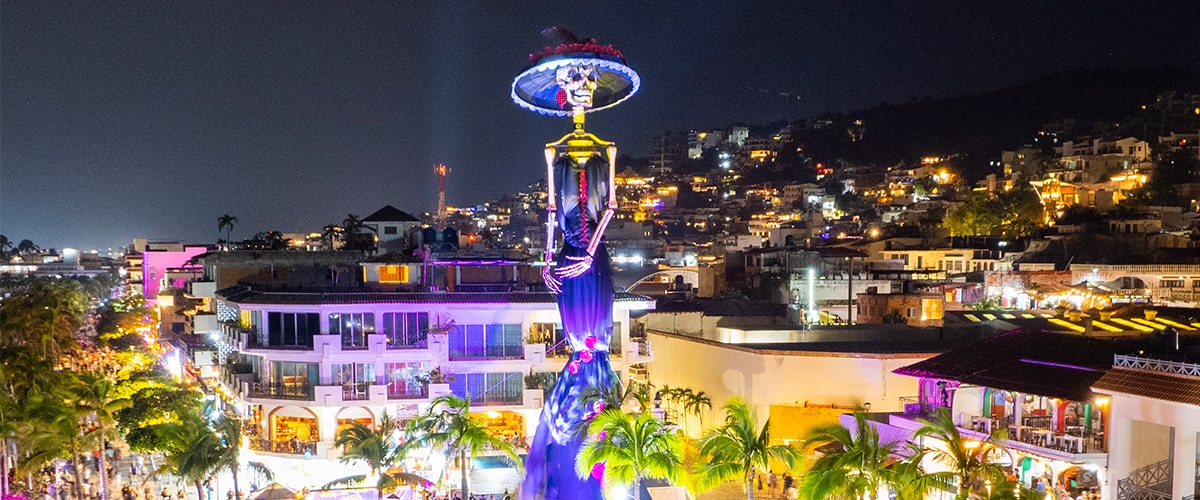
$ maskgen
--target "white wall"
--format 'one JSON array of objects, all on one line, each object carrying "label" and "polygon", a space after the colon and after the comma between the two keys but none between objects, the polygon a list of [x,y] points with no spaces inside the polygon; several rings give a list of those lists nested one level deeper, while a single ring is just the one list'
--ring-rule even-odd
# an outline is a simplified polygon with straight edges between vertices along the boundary
[{"label": "white wall", "polygon": [[1174,428],[1173,443],[1173,481],[1172,498],[1179,498],[1194,494],[1197,469],[1197,435],[1200,431],[1200,406],[1192,406],[1143,397],[1114,394],[1111,403],[1111,424],[1112,434],[1109,440],[1109,450],[1108,484],[1114,496],[1109,496],[1106,491],[1105,498],[1115,498],[1115,490],[1118,480],[1128,477],[1131,470],[1147,465],[1144,461],[1151,457],[1167,455],[1160,449],[1143,449],[1151,444],[1135,438],[1134,421],[1142,421]]},{"label": "white wall", "polygon": [[[766,354],[728,345],[648,331],[647,335],[655,347],[655,360],[649,365],[650,381],[657,386],[687,387],[695,391],[705,391],[711,399],[715,415],[719,415],[719,408],[734,396],[743,397],[756,407],[760,415],[768,415],[770,404],[829,404],[851,407],[870,401],[872,411],[901,411],[899,397],[918,395],[918,379],[892,374],[892,370],[929,358],[934,354],[896,354],[880,355],[853,353],[798,352],[773,351]],[[711,422],[711,415],[705,415],[705,421]]]}]

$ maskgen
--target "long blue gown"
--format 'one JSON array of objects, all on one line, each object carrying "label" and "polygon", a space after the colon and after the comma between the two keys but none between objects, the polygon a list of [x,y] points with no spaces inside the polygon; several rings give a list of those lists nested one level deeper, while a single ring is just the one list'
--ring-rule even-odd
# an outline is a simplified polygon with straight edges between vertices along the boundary
[{"label": "long blue gown", "polygon": [[[581,430],[590,408],[585,408],[583,396],[588,387],[607,387],[613,384],[615,377],[608,358],[608,348],[613,326],[612,315],[614,294],[611,262],[602,242],[595,251],[591,268],[580,276],[563,280],[562,291],[557,300],[564,330],[573,352],[546,401],[530,452],[526,461],[526,474],[520,493],[521,499],[602,500],[604,495],[600,482],[593,478],[579,479],[575,471],[575,457],[586,436]],[[559,227],[565,239],[558,261],[559,266],[570,265],[573,261],[566,258],[583,256],[606,206],[608,194],[608,164],[596,155],[581,168],[570,158],[564,157],[554,166],[560,212]],[[583,351],[588,351],[587,340],[592,335],[596,337],[590,362],[583,362]],[[586,184],[586,200],[581,204],[581,183]],[[578,370],[573,374],[568,367],[577,362]],[[581,171],[586,178],[581,181]]]}]

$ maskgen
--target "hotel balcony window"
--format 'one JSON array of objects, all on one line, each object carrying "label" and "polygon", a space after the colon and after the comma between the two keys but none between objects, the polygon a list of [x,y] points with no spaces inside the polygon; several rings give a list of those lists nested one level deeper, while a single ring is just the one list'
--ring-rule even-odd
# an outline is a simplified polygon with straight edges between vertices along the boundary
[{"label": "hotel balcony window", "polygon": [[270,365],[269,390],[271,396],[280,396],[292,398],[311,398],[314,384],[319,378],[319,365],[315,363],[306,363],[271,361]]},{"label": "hotel balcony window", "polygon": [[265,347],[304,347],[311,348],[313,344],[313,335],[320,333],[319,314],[315,313],[289,313],[269,312],[267,324],[267,343]]},{"label": "hotel balcony window", "polygon": [[330,335],[340,335],[342,339],[342,347],[352,349],[364,349],[368,347],[367,336],[376,333],[374,313],[333,313],[329,315]]},{"label": "hotel balcony window", "polygon": [[387,348],[394,349],[427,348],[426,337],[429,326],[428,313],[422,312],[413,313],[383,313],[382,318],[381,330],[387,339]]},{"label": "hotel balcony window", "polygon": [[385,368],[387,383],[387,393],[389,399],[419,399],[428,395],[427,386],[419,379],[429,371],[427,363],[386,363]]},{"label": "hotel balcony window", "polygon": [[451,392],[460,398],[470,395],[472,404],[481,406],[498,405],[510,405],[521,404],[523,398],[524,380],[524,374],[520,372],[512,373],[480,373],[456,374],[454,380],[450,384]]},{"label": "hotel balcony window", "polygon": [[333,384],[343,386],[343,400],[364,400],[368,398],[368,387],[375,382],[375,368],[373,364],[361,363],[353,363],[349,364],[333,364],[331,367]]},{"label": "hotel balcony window", "polygon": [[520,324],[497,324],[477,325],[461,325],[449,333],[449,355],[451,360],[492,359],[521,359],[524,355],[523,338]]}]

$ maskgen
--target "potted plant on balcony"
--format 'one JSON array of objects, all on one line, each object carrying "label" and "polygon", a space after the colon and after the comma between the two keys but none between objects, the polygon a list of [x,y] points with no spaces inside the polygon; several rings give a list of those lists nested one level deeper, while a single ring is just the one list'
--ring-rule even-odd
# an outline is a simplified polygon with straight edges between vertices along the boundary
[{"label": "potted plant on balcony", "polygon": [[436,367],[425,374],[415,376],[416,381],[422,385],[426,386],[431,397],[436,397],[440,395],[449,394],[450,390],[449,384],[455,380],[454,375],[443,371],[442,367]]}]

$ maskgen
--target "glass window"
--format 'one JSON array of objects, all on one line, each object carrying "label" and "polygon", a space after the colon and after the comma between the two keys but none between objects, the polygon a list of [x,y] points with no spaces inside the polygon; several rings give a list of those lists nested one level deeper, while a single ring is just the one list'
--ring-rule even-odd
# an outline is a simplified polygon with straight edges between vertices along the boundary
[{"label": "glass window", "polygon": [[518,358],[523,357],[523,333],[520,324],[490,324],[486,325],[460,325],[456,331],[449,334],[451,359],[479,359]]},{"label": "glass window", "polygon": [[312,346],[312,335],[319,334],[319,315],[315,313],[289,313],[267,312],[267,344],[271,346]]},{"label": "glass window", "polygon": [[371,384],[375,383],[374,365],[369,363],[351,363],[349,364],[335,364],[331,365],[333,384],[338,385]]},{"label": "glass window", "polygon": [[417,379],[428,372],[428,365],[424,363],[385,363],[385,370],[389,398],[421,397],[425,394],[425,386]]},{"label": "glass window", "polygon": [[382,332],[387,338],[389,348],[422,348],[426,346],[426,336],[429,324],[428,313],[420,312],[418,313],[383,313],[381,326]]},{"label": "glass window", "polygon": [[376,333],[374,313],[331,313],[329,316],[330,334],[342,336],[342,347],[361,348],[367,347],[367,335]]}]

